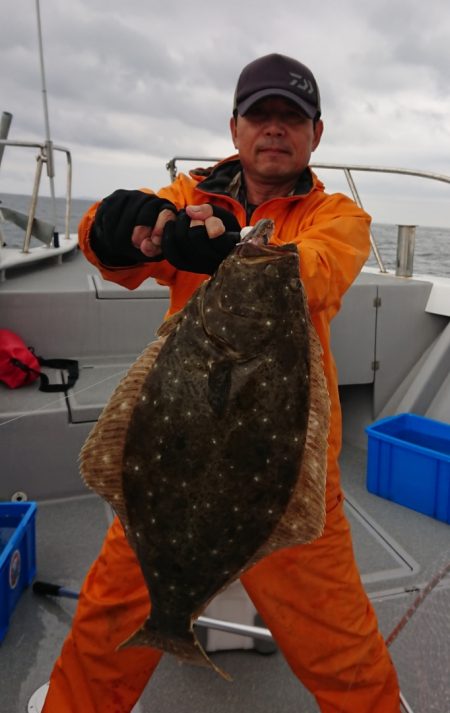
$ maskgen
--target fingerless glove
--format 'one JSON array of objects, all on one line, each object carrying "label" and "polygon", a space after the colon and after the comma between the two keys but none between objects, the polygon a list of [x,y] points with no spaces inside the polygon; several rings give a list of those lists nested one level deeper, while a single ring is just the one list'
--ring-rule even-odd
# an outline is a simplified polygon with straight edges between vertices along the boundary
[{"label": "fingerless glove", "polygon": [[170,221],[165,225],[162,238],[162,250],[164,258],[179,270],[212,275],[240,240],[240,225],[236,218],[231,212],[213,205],[213,215],[220,218],[224,224],[226,232],[215,238],[210,238],[204,225],[190,227],[191,219],[184,210],[179,211],[175,221]]},{"label": "fingerless glove", "polygon": [[177,212],[175,205],[165,199],[136,190],[128,190],[118,189],[103,200],[98,208],[90,236],[91,247],[96,255],[103,264],[109,266],[129,266],[140,263],[162,260],[162,255],[150,258],[146,256],[131,243],[132,230],[139,225],[154,227],[159,214],[162,210],[167,209]]}]

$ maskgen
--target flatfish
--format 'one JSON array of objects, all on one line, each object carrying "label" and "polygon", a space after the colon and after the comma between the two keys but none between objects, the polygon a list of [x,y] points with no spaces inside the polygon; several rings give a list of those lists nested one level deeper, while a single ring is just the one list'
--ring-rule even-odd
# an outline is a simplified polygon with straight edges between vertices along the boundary
[{"label": "flatfish", "polygon": [[329,401],[323,369],[321,347],[311,322],[300,276],[298,251],[294,245],[276,246],[267,241],[275,227],[271,220],[261,220],[223,262],[215,274],[198,289],[183,309],[160,326],[157,340],[147,347],[117,388],[81,450],[81,473],[86,483],[109,502],[121,520],[128,539],[137,556],[150,594],[151,612],[142,627],[120,646],[154,646],[192,663],[214,666],[196,638],[192,625],[211,599],[253,564],[278,549],[312,541],[323,531]]}]

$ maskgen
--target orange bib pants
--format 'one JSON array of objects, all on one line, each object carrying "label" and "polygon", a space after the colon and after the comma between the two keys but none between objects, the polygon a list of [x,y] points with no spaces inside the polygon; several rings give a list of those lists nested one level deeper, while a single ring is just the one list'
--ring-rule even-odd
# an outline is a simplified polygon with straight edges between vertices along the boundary
[{"label": "orange bib pants", "polygon": [[[340,502],[328,512],[324,535],[311,544],[284,549],[264,559],[244,574],[241,581],[269,629],[294,673],[314,695],[322,713],[400,713],[400,704],[397,677],[388,652],[378,629],[375,614],[362,586],[354,558],[349,526]],[[137,560],[126,539],[120,523],[116,517],[109,531],[98,559],[94,563],[84,583],[72,628],[53,671],[43,713],[130,713],[162,656],[161,651],[140,647],[116,651],[116,647],[143,623],[149,612],[149,597]]]}]

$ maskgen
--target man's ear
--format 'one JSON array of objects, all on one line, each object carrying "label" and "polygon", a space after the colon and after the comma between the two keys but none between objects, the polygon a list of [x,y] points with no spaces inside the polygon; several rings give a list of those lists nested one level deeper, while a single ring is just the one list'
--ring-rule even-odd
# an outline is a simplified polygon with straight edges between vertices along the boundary
[{"label": "man's ear", "polygon": [[314,127],[314,137],[312,147],[312,151],[314,151],[318,146],[320,142],[322,135],[324,127],[323,121],[320,118],[316,123]]},{"label": "man's ear", "polygon": [[230,121],[230,130],[233,143],[235,148],[238,149],[237,128],[237,120],[238,119],[233,116],[231,116]]}]

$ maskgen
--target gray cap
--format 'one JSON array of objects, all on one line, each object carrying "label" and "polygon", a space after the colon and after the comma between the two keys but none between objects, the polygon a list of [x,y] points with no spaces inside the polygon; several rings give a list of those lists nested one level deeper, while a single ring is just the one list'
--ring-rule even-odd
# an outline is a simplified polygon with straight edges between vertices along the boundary
[{"label": "gray cap", "polygon": [[245,66],[239,77],[234,98],[233,111],[237,110],[240,115],[244,115],[254,103],[266,97],[273,96],[280,96],[290,100],[297,104],[310,119],[319,119],[321,112],[319,87],[310,69],[296,60],[287,56],[273,53],[257,59]]}]

